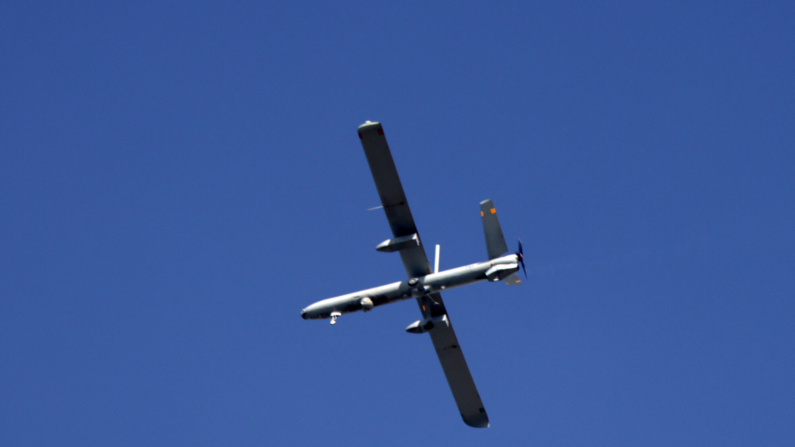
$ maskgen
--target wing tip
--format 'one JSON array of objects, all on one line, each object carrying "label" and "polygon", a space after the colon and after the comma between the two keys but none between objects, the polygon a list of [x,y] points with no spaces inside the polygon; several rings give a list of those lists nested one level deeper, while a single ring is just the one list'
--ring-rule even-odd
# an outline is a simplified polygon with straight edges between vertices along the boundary
[{"label": "wing tip", "polygon": [[382,127],[380,122],[374,122],[368,121],[358,126],[358,131],[361,132],[365,130],[380,128]]},{"label": "wing tip", "polygon": [[475,428],[490,428],[490,423],[488,417],[484,409],[484,412],[476,415],[466,416],[462,415],[463,421],[469,426]]}]

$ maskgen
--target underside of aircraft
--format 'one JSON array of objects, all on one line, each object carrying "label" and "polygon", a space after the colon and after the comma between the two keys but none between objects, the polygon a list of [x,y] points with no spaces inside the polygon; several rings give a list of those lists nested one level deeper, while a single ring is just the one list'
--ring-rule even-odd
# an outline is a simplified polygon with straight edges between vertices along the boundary
[{"label": "underside of aircraft", "polygon": [[418,334],[428,333],[433,344],[462,418],[467,425],[480,428],[489,427],[489,419],[468,367],[440,293],[441,291],[481,281],[504,282],[510,286],[522,283],[517,274],[520,267],[524,270],[521,240],[517,253],[506,255],[508,250],[492,200],[480,202],[480,213],[483,224],[489,260],[439,272],[439,245],[436,246],[435,269],[431,268],[412,216],[381,123],[369,121],[358,127],[358,134],[365,152],[393,237],[379,244],[375,249],[381,252],[399,252],[409,279],[385,285],[319,301],[302,310],[301,314],[304,319],[330,319],[333,325],[341,315],[361,310],[367,312],[375,307],[412,298],[416,299],[423,317],[406,328],[406,332]]}]

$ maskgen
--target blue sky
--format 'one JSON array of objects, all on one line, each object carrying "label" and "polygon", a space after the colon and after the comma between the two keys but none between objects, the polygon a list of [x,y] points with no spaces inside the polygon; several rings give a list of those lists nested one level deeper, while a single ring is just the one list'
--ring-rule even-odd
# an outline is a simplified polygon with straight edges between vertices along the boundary
[{"label": "blue sky", "polygon": [[[793,5],[787,2],[426,2],[319,2],[47,3],[3,2],[0,6],[0,440],[3,446],[91,445],[792,445],[795,440],[795,234],[795,117]],[[299,311],[313,301],[405,278],[398,256],[373,250],[391,235],[378,198],[356,131],[364,120],[382,121],[423,242],[442,245],[442,269],[486,259],[478,202],[494,199],[510,247],[523,238],[529,278],[521,288],[481,283],[444,294],[451,319],[492,422],[486,431],[463,425],[429,340],[403,331],[421,315],[413,302],[404,302],[341,318],[338,325],[300,319]]]}]

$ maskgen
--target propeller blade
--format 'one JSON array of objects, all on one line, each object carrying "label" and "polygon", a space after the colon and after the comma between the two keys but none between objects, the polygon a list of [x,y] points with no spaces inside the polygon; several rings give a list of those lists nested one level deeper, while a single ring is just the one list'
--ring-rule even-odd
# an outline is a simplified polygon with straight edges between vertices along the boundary
[{"label": "propeller blade", "polygon": [[520,238],[518,241],[518,249],[517,253],[518,259],[521,265],[526,278],[527,280],[527,275],[525,265],[523,261],[523,251],[522,242]]}]

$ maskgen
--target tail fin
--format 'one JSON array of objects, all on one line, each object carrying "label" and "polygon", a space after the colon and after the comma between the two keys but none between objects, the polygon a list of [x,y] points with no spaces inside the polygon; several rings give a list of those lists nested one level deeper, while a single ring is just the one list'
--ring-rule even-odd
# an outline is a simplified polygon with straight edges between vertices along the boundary
[{"label": "tail fin", "polygon": [[505,254],[508,250],[492,200],[488,199],[480,203],[480,207],[489,259],[495,259]]}]

